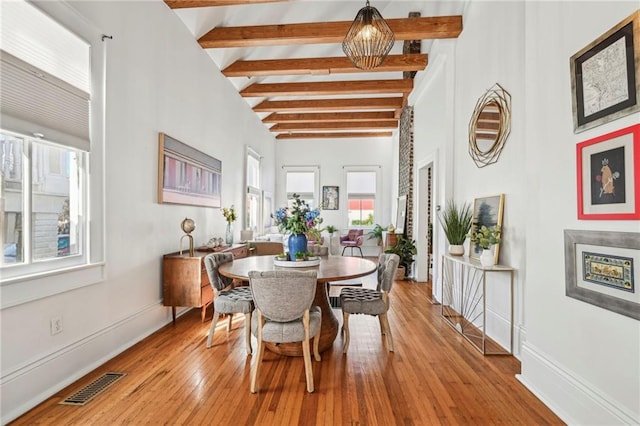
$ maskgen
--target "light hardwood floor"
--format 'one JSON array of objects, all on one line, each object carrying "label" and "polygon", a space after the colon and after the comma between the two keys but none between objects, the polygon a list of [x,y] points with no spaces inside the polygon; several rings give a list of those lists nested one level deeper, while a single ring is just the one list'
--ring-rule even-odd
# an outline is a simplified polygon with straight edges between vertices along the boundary
[{"label": "light hardwood floor", "polygon": [[[395,353],[389,353],[382,342],[377,318],[358,315],[350,319],[351,343],[348,355],[341,354],[342,338],[339,334],[332,348],[322,353],[322,362],[312,362],[315,390],[311,395],[306,392],[302,357],[281,357],[265,351],[257,394],[249,394],[250,358],[245,355],[243,319],[234,320],[232,332],[226,332],[226,321],[220,321],[212,349],[206,350],[205,343],[211,315],[202,324],[199,310],[195,309],[178,318],[176,325],[168,325],[67,388],[61,391],[15,421],[15,425],[37,424],[110,425],[120,424],[215,425],[426,425],[488,424],[525,425],[563,424],[545,405],[533,396],[514,376],[521,369],[518,360],[509,356],[484,357],[440,319],[440,307],[428,303],[427,285],[400,280],[393,287],[389,320],[393,333]],[[60,401],[106,372],[123,372],[127,375],[84,406],[58,405]]]}]

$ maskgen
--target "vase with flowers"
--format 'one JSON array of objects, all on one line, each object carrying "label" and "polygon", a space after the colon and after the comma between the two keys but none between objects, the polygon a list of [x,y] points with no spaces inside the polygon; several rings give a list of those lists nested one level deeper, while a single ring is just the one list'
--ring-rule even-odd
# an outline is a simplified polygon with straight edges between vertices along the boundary
[{"label": "vase with flowers", "polygon": [[485,267],[490,267],[495,265],[495,257],[491,250],[491,246],[500,243],[501,239],[501,227],[498,225],[488,227],[484,225],[478,227],[477,223],[473,230],[469,235],[470,241],[482,249],[482,252],[480,256],[480,264]]},{"label": "vase with flowers", "polygon": [[297,253],[307,253],[307,237],[315,237],[319,242],[322,229],[317,228],[322,222],[319,209],[311,209],[309,205],[304,200],[300,199],[300,195],[294,193],[292,206],[280,208],[274,213],[271,216],[281,232],[290,234],[288,240],[289,258],[295,260]]},{"label": "vase with flowers", "polygon": [[225,238],[226,244],[230,246],[233,244],[233,233],[232,224],[237,218],[236,212],[234,206],[232,205],[228,208],[224,207],[222,210],[222,213],[227,223]]}]

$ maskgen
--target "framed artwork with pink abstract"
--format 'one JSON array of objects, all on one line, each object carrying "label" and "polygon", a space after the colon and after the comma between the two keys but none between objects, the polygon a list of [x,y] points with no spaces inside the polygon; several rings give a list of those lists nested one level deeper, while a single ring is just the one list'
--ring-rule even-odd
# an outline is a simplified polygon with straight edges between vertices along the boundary
[{"label": "framed artwork with pink abstract", "polygon": [[220,208],[221,204],[221,192],[222,170],[221,161],[191,147],[163,133],[159,133],[158,184],[158,203],[180,204]]}]

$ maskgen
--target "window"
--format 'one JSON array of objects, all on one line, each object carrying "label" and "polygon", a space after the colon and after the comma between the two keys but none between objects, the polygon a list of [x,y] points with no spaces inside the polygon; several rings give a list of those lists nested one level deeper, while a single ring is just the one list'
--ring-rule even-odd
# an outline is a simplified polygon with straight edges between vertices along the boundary
[{"label": "window", "polygon": [[287,203],[290,208],[292,206],[293,194],[297,194],[300,195],[301,200],[305,201],[312,209],[319,205],[315,201],[319,198],[317,189],[318,185],[318,167],[285,167],[285,186],[287,197]]},{"label": "window", "polygon": [[[82,220],[86,215],[82,210],[81,194],[85,185],[83,168],[85,155],[82,151],[52,144],[39,140],[6,132],[0,134],[0,143],[2,155],[3,198],[5,205],[3,215],[3,258],[1,265],[22,264],[81,254],[82,245],[81,232]],[[26,195],[23,188],[32,188]]]},{"label": "window", "polygon": [[346,170],[346,176],[347,204],[347,221],[349,227],[373,227],[376,222],[376,194],[377,188],[378,170],[363,170]]},{"label": "window", "polygon": [[254,151],[250,148],[247,148],[247,158],[246,171],[247,189],[245,225],[245,229],[252,230],[256,235],[262,227],[261,221],[262,204],[261,200],[262,196],[261,185],[261,157]]},{"label": "window", "polygon": [[[103,150],[103,127],[104,51],[100,33],[87,22],[79,22],[69,11],[68,7],[54,2],[44,2],[37,5],[23,1],[12,1],[2,5],[3,20],[0,29],[0,83],[2,90],[0,101],[1,126],[0,131],[0,222],[3,256],[0,266],[1,283],[20,281],[22,285],[3,288],[3,308],[28,299],[46,296],[99,281],[103,276],[104,243],[102,238],[104,220],[102,195],[104,185],[102,160]],[[69,272],[52,275],[47,273],[62,270]],[[90,164],[93,171],[90,188],[89,183]],[[91,189],[95,192],[94,197],[88,197]]]}]

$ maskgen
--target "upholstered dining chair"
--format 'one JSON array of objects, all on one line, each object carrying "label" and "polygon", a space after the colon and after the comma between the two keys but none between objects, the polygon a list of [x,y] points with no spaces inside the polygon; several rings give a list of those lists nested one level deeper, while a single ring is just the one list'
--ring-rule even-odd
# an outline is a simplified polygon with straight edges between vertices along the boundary
[{"label": "upholstered dining chair", "polygon": [[381,329],[381,334],[386,336],[387,347],[390,352],[394,352],[393,341],[388,321],[387,314],[389,307],[389,296],[398,266],[400,259],[398,255],[391,253],[382,253],[379,257],[377,272],[377,279],[378,283],[376,289],[372,289],[359,287],[350,287],[342,289],[340,296],[341,305],[343,313],[343,329],[344,335],[343,354],[347,353],[350,341],[349,318],[350,314],[366,314],[378,317]]},{"label": "upholstered dining chair", "polygon": [[353,249],[356,248],[360,251],[360,256],[363,257],[361,247],[364,241],[364,232],[361,228],[356,230],[349,230],[346,236],[340,236],[340,245],[344,247],[341,255],[344,255],[346,248],[350,248],[352,257],[353,255]]},{"label": "upholstered dining chair", "polygon": [[258,341],[257,357],[255,357],[251,377],[250,389],[251,393],[256,393],[260,367],[263,358],[264,348],[264,342],[281,343],[302,342],[303,354],[307,387],[307,391],[311,393],[314,389],[309,340],[314,337],[314,356],[316,361],[320,361],[319,348],[319,339],[321,324],[321,312],[319,307],[312,305],[316,293],[317,271],[249,271],[249,282],[256,308],[252,321],[252,331]]},{"label": "upholstered dining chair", "polygon": [[221,313],[229,315],[228,329],[230,332],[232,323],[232,318],[235,313],[241,313],[245,315],[245,337],[247,354],[251,355],[252,351],[251,342],[251,318],[254,307],[251,291],[248,286],[241,286],[235,287],[232,279],[223,276],[219,274],[218,270],[221,265],[233,261],[233,254],[222,252],[208,254],[204,259],[206,269],[214,293],[213,308],[213,317],[209,331],[207,341],[207,348],[211,347],[217,322]]}]

